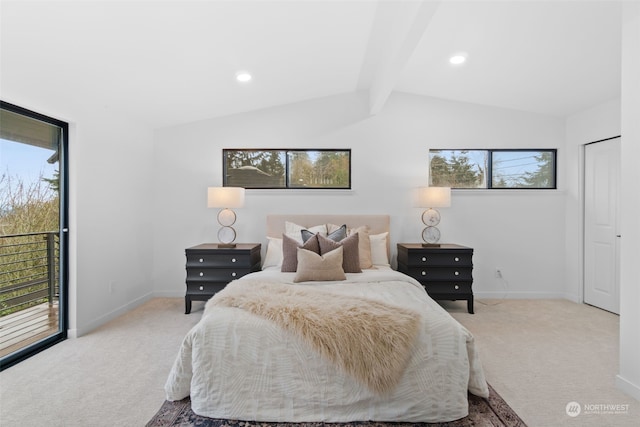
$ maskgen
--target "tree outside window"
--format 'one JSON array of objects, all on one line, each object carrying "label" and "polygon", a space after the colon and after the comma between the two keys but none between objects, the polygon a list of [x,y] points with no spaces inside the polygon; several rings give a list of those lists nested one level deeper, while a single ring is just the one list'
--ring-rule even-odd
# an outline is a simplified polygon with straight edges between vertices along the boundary
[{"label": "tree outside window", "polygon": [[223,154],[223,186],[237,186],[247,188],[284,188],[333,189],[351,189],[350,172],[350,150],[327,150],[323,149],[311,150],[291,150],[275,149],[257,150],[253,149],[245,150],[224,149]]},{"label": "tree outside window", "polygon": [[482,188],[487,189],[556,189],[556,159],[557,153],[556,149],[530,150],[526,149],[510,150],[429,150],[430,166],[430,185],[472,189]]}]

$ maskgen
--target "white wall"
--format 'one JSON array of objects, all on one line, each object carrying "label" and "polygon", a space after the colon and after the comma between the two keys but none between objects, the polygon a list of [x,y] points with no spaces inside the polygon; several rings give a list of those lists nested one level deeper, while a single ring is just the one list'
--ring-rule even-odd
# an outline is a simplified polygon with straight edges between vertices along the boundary
[{"label": "white wall", "polygon": [[640,156],[640,123],[638,117],[640,110],[640,16],[640,4],[629,2],[624,5],[623,14],[621,99],[613,100],[567,118],[567,152],[571,160],[566,164],[568,173],[566,211],[567,235],[567,295],[572,299],[582,302],[582,245],[582,225],[584,144],[621,135],[621,186],[620,209],[621,213],[620,274],[620,367],[616,382],[618,388],[640,400],[640,337],[638,333],[640,322],[640,289],[639,285],[640,267],[637,256],[640,252],[640,198],[638,187],[640,180],[640,171],[637,160]]},{"label": "white wall", "polygon": [[567,279],[565,284],[566,298],[581,303],[583,299],[583,238],[584,172],[584,145],[605,139],[621,135],[620,120],[620,99],[617,98],[582,112],[577,113],[567,118],[566,123],[566,200],[566,215],[565,219],[566,233],[566,265]]},{"label": "white wall", "polygon": [[[244,208],[238,210],[237,241],[265,243],[265,216],[270,213],[387,213],[391,215],[393,248],[397,242],[420,241],[421,209],[411,207],[411,191],[427,182],[428,148],[558,148],[561,163],[564,158],[564,120],[508,110],[394,93],[379,115],[368,117],[366,100],[359,94],[346,94],[302,103],[157,130],[155,148],[154,285],[157,295],[184,296],[184,248],[201,243],[216,241],[216,212],[206,208],[206,187],[222,183],[222,148],[352,148],[352,191],[252,190],[247,192]],[[479,297],[564,297],[564,191],[454,191],[452,207],[441,210],[442,241],[454,242],[475,247],[474,290]],[[496,266],[504,272],[505,282],[493,277]]]},{"label": "white wall", "polygon": [[71,271],[71,295],[75,295],[75,321],[71,325],[71,335],[82,335],[136,306],[152,296],[152,247],[153,241],[151,221],[152,214],[152,154],[153,132],[149,129],[103,111],[83,111],[74,116],[75,134],[70,142],[71,198],[72,205],[70,233],[73,265]]},{"label": "white wall", "polygon": [[640,86],[640,23],[640,4],[636,2],[625,2],[623,12],[622,87],[622,130],[621,153],[622,158],[621,171],[621,261],[620,294],[621,298],[620,339],[620,371],[616,382],[619,388],[640,400],[640,273],[640,264],[637,259],[640,252],[640,192],[637,187],[640,180],[640,169],[637,162],[640,157]]}]

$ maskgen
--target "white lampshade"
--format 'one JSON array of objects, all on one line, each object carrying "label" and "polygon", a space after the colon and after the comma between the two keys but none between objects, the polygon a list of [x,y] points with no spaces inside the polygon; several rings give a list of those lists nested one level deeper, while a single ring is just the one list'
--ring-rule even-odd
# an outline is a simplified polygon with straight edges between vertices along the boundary
[{"label": "white lampshade", "polygon": [[208,208],[239,208],[244,205],[245,189],[240,187],[208,187]]},{"label": "white lampshade", "polygon": [[417,200],[417,207],[430,208],[443,207],[447,207],[451,206],[451,187],[422,187],[418,189]]}]

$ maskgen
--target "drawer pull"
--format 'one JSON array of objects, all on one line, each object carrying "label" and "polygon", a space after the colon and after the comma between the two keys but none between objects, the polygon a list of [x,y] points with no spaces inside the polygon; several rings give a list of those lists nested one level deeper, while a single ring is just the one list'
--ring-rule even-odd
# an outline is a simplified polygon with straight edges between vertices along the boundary
[{"label": "drawer pull", "polygon": [[200,258],[199,261],[201,264],[203,262],[203,258]]},{"label": "drawer pull", "polygon": [[427,257],[423,256],[421,260],[423,261],[421,262],[426,262],[427,261]]},{"label": "drawer pull", "polygon": [[459,272],[457,271],[456,270],[454,274],[457,276],[459,275]]},{"label": "drawer pull", "polygon": [[459,257],[455,257],[454,260],[455,262],[459,262],[460,258],[459,260]]},{"label": "drawer pull", "polygon": [[455,284],[454,289],[458,290],[460,288],[458,287],[460,286],[456,285]]},{"label": "drawer pull", "polygon": [[203,271],[202,273],[201,271],[199,274],[200,277],[203,277],[204,275]]},{"label": "drawer pull", "polygon": [[231,275],[232,277],[236,277],[237,273],[236,272],[232,272]]},{"label": "drawer pull", "polygon": [[203,291],[204,289],[203,285],[202,287],[201,285],[199,288],[200,291]]},{"label": "drawer pull", "polygon": [[422,276],[426,276],[427,272],[426,271],[422,271],[421,274]]},{"label": "drawer pull", "polygon": [[237,262],[236,261],[236,258],[232,258],[231,261],[233,263]]}]

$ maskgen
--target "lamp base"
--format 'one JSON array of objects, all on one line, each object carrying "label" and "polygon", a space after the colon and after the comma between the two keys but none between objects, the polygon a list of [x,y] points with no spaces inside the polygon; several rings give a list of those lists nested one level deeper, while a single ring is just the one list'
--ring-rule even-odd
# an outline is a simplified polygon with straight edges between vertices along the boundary
[{"label": "lamp base", "polygon": [[441,247],[441,244],[439,243],[422,243],[422,247]]},{"label": "lamp base", "polygon": [[234,243],[219,243],[217,244],[218,248],[236,248],[236,244]]}]

